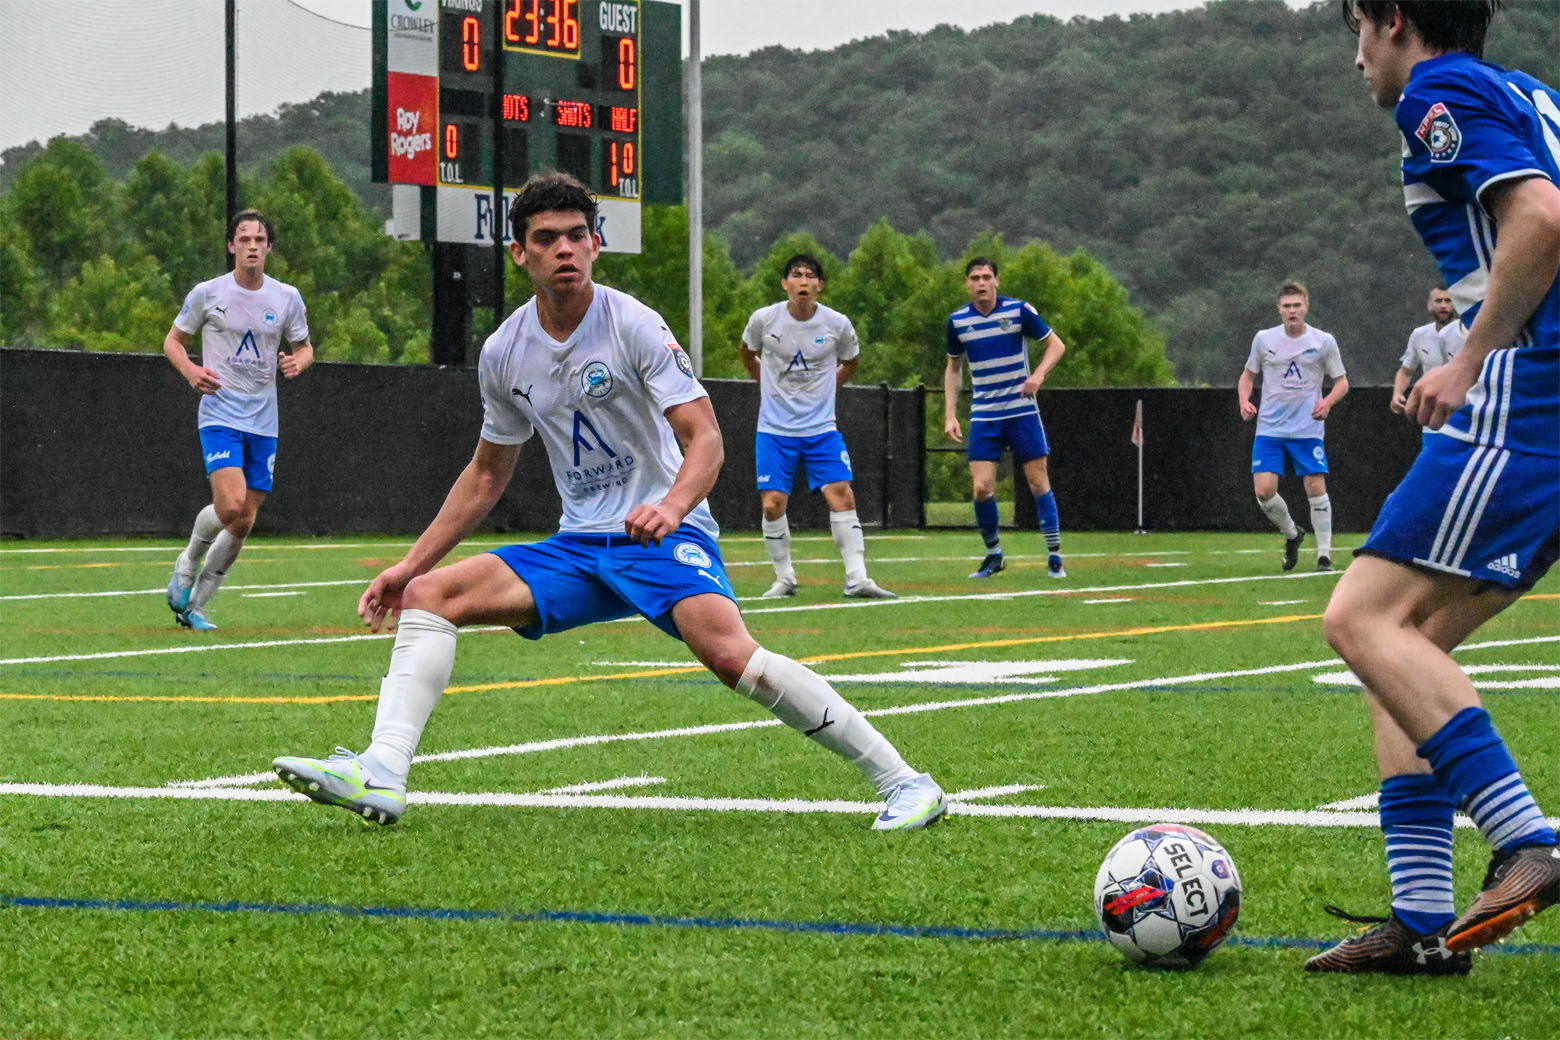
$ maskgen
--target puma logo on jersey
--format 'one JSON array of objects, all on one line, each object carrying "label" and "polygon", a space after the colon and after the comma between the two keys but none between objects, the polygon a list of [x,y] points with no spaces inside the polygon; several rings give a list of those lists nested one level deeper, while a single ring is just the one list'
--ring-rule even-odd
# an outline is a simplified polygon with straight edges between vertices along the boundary
[{"label": "puma logo on jersey", "polygon": [[531,399],[530,394],[531,390],[535,388],[533,383],[523,391],[517,388],[511,388],[511,394],[515,396],[519,396],[523,398],[530,404],[534,405]]}]

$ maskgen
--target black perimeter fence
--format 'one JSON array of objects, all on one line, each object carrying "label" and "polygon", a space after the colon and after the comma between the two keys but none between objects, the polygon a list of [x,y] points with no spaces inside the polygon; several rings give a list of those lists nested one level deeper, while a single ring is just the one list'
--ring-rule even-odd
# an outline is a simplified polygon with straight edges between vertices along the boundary
[{"label": "black perimeter fence", "polygon": [[[0,536],[33,538],[110,535],[182,536],[209,496],[195,425],[196,395],[162,356],[0,349]],[[322,363],[280,388],[280,442],[275,485],[256,526],[260,532],[311,534],[419,532],[431,519],[475,447],[482,415],[474,370]],[[1232,389],[1043,389],[1039,401],[1052,449],[1049,467],[1065,530],[1132,530],[1138,523],[1138,449],[1130,440],[1136,401],[1144,405],[1144,525],[1151,530],[1268,530],[1251,491],[1249,455],[1254,426],[1240,421]],[[851,453],[859,517],[881,529],[926,527],[927,453],[954,447],[941,436],[941,391],[846,386],[840,393],[837,416]],[[1336,530],[1365,530],[1419,448],[1420,433],[1388,410],[1388,388],[1355,388],[1328,419],[1329,484]],[[708,379],[708,390],[726,438],[726,462],[709,504],[725,530],[758,530],[760,516],[752,449],[758,402],[756,383]],[[527,445],[511,485],[482,528],[493,532],[554,530],[561,510],[544,451]],[[827,529],[827,505],[800,483],[788,512],[795,527]],[[1035,528],[1034,505],[1019,474],[1014,498],[1017,527]],[[1280,488],[1303,519],[1304,498],[1298,478],[1285,478]],[[968,498],[967,478],[960,478],[958,497]]]}]

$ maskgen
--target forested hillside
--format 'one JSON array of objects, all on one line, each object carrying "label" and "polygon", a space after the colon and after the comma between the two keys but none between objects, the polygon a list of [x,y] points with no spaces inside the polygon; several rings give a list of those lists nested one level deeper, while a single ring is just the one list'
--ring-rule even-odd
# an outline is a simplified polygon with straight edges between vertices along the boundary
[{"label": "forested hillside", "polygon": [[[807,233],[836,254],[849,253],[878,222],[930,242],[938,260],[951,260],[988,229],[1014,248],[1036,239],[1063,256],[1083,248],[1126,288],[1131,302],[1163,330],[1180,381],[1233,384],[1254,329],[1275,322],[1272,291],[1283,278],[1298,277],[1312,287],[1314,323],[1336,334],[1355,382],[1388,381],[1409,328],[1423,320],[1422,304],[1435,273],[1403,216],[1391,117],[1372,106],[1352,65],[1354,44],[1331,1],[1295,12],[1278,0],[1219,0],[1198,11],[1068,22],[1038,15],[968,33],[945,26],[924,34],[896,32],[824,52],[769,48],[749,56],[708,58],[705,68],[705,218],[746,272],[789,233]],[[241,159],[251,174],[266,168],[288,146],[305,145],[328,157],[335,175],[372,208],[383,207],[385,189],[367,182],[367,93],[329,95],[241,124]],[[1560,83],[1560,6],[1552,0],[1527,0],[1497,16],[1487,56]],[[153,148],[185,165],[222,144],[220,126],[148,132],[105,120],[80,140],[119,181]],[[7,191],[38,145],[5,151],[0,191]]]}]

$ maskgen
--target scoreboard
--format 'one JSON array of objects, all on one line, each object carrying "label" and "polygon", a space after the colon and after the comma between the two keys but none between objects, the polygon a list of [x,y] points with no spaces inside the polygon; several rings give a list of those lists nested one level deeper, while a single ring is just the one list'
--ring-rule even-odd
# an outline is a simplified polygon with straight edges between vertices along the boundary
[{"label": "scoreboard", "polygon": [[538,170],[557,169],[577,177],[599,198],[604,249],[639,252],[641,201],[682,202],[681,7],[657,0],[375,0],[373,180],[425,189],[414,197],[396,188],[397,225],[415,224],[417,237],[442,243],[492,246],[496,229],[508,237],[503,214],[514,191]]}]

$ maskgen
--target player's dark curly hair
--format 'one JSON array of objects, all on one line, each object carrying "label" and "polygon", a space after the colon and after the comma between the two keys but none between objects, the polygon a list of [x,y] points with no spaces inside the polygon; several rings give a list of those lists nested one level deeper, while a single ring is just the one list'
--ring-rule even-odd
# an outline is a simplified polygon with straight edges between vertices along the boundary
[{"label": "player's dark curly hair", "polygon": [[783,270],[783,278],[789,278],[795,269],[799,267],[810,268],[820,282],[827,281],[822,263],[818,258],[808,253],[797,253],[790,257],[785,263]]},{"label": "player's dark curly hair", "polygon": [[1342,0],[1343,19],[1351,32],[1358,34],[1361,21],[1368,20],[1378,28],[1390,22],[1393,10],[1397,9],[1430,49],[1441,53],[1463,51],[1482,56],[1487,29],[1495,13],[1504,4],[1503,0],[1373,0]]},{"label": "player's dark curly hair", "polygon": [[229,220],[226,233],[226,241],[231,243],[234,239],[239,224],[248,221],[255,221],[260,223],[266,232],[268,242],[271,248],[276,248],[277,242],[277,236],[272,222],[257,210],[251,209],[244,209],[234,214]]},{"label": "player's dark curly hair", "polygon": [[555,171],[538,174],[529,179],[512,200],[509,211],[511,232],[517,240],[523,240],[527,231],[529,217],[538,213],[553,211],[576,211],[582,213],[592,233],[596,230],[598,208],[596,199],[578,179],[567,174]]}]

